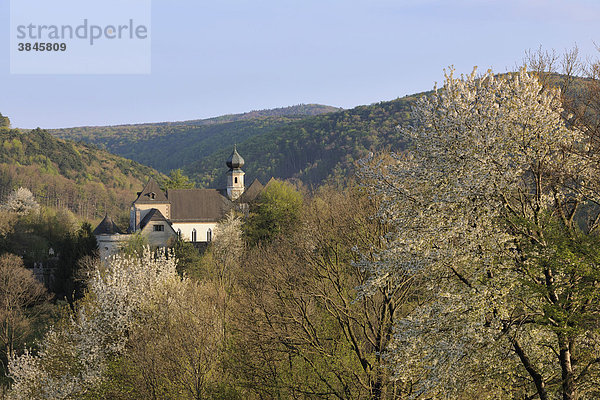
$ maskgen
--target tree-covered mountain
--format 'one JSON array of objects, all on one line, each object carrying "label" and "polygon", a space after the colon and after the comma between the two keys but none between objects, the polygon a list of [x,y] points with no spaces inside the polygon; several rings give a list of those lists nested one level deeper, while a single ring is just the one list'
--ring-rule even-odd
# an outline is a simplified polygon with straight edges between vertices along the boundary
[{"label": "tree-covered mountain", "polygon": [[117,215],[127,209],[135,194],[145,183],[150,175],[162,180],[163,176],[151,168],[109,153],[91,146],[56,138],[44,130],[38,129],[26,132],[15,129],[0,129],[0,199],[4,199],[11,191],[21,186],[30,189],[34,194],[37,201],[43,205],[68,208],[81,217],[87,219],[95,219],[107,212]]},{"label": "tree-covered mountain", "polygon": [[153,167],[163,172],[167,172],[195,162],[237,142],[242,142],[252,137],[305,117],[339,111],[339,108],[321,105],[309,104],[266,110],[254,111],[242,114],[227,115],[203,120],[100,127],[86,127],[52,130],[52,134],[61,138],[92,143],[111,152]]},{"label": "tree-covered mountain", "polygon": [[[309,185],[317,185],[333,175],[345,176],[351,173],[355,161],[367,156],[369,152],[389,148],[393,150],[401,150],[403,143],[397,126],[410,123],[410,107],[419,95],[394,100],[318,116],[310,117],[273,128],[238,144],[238,149],[246,161],[247,182],[257,177],[264,182],[271,177],[286,179],[298,179]],[[185,173],[197,179],[201,185],[220,187],[224,185],[226,171],[223,167],[223,162],[231,151],[231,146],[227,146],[213,154],[183,167]]]},{"label": "tree-covered mountain", "polygon": [[391,146],[398,147],[399,139],[397,126],[408,122],[411,104],[416,97],[407,97],[357,108],[350,110],[342,110],[324,106],[298,106],[215,118],[208,120],[173,123],[63,129],[50,131],[60,137],[87,141],[104,147],[109,151],[153,167],[163,172],[180,168],[201,186],[210,187],[224,186],[226,169],[224,163],[235,143],[246,161],[247,182],[257,178],[266,181],[272,176],[279,178],[297,178],[309,184],[317,184],[335,173],[345,174],[352,168],[353,162],[365,156],[371,151]]},{"label": "tree-covered mountain", "polygon": [[186,123],[165,125],[136,125],[117,127],[95,128],[80,128],[86,130],[85,135],[78,137],[70,132],[81,133],[78,129],[61,131],[57,134],[62,137],[82,140],[105,148],[111,152],[153,167],[163,172],[167,172],[195,162],[237,142],[242,142],[250,138],[267,132],[274,128],[288,124],[297,119],[290,117],[262,117],[257,119],[226,122],[207,125],[190,125]]}]

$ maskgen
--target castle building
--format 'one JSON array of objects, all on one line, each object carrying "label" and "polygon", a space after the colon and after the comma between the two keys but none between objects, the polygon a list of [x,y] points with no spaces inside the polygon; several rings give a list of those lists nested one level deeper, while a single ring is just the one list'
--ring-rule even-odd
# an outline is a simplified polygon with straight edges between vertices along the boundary
[{"label": "castle building", "polygon": [[226,163],[229,170],[227,174],[227,186],[224,190],[210,189],[169,189],[164,193],[152,177],[131,205],[130,212],[130,221],[127,235],[120,232],[112,220],[107,216],[94,231],[99,245],[101,259],[119,251],[121,244],[135,234],[142,234],[152,247],[166,247],[179,238],[194,243],[207,243],[213,240],[216,226],[231,209],[246,211],[249,203],[258,197],[264,187],[257,178],[248,188],[245,187],[243,166],[244,161],[235,148]]}]

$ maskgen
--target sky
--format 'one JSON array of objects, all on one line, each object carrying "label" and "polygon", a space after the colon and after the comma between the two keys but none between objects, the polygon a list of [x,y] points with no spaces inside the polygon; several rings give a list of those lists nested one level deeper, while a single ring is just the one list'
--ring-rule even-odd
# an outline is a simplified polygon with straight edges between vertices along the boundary
[{"label": "sky", "polygon": [[594,42],[600,45],[600,2],[596,0],[502,0],[317,0],[152,0],[151,21],[151,73],[140,75],[22,75],[10,73],[9,41],[10,0],[0,0],[0,112],[11,119],[14,128],[50,128],[188,120],[299,104],[317,103],[347,108],[384,101],[427,90],[443,80],[443,69],[453,65],[459,73],[469,73],[475,65],[481,70],[492,68],[496,73],[512,70],[522,62],[526,50],[542,47],[562,52],[576,45],[584,57],[599,57]]}]

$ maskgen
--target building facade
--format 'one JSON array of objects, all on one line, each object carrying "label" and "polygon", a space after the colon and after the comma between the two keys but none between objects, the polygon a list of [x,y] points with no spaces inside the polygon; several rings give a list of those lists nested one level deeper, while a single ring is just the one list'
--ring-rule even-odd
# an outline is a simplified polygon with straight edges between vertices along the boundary
[{"label": "building facade", "polygon": [[179,239],[195,243],[206,243],[213,240],[216,226],[231,209],[247,211],[249,202],[253,201],[265,187],[257,179],[247,189],[244,182],[245,174],[243,170],[244,161],[235,148],[226,163],[229,169],[227,176],[227,186],[224,190],[210,189],[169,189],[163,192],[158,184],[151,178],[132,204],[130,211],[130,221],[127,235],[120,232],[108,215],[94,231],[98,242],[102,259],[119,251],[123,242],[128,240],[133,234],[142,234],[152,247],[164,247],[170,245]]}]

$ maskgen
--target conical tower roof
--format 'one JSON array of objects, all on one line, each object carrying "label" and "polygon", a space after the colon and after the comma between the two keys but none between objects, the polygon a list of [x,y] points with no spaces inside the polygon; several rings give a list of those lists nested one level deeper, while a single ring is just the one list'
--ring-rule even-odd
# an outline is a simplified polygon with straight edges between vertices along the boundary
[{"label": "conical tower roof", "polygon": [[96,228],[93,232],[94,235],[103,235],[122,234],[122,233],[112,219],[106,214],[104,218],[101,222]]},{"label": "conical tower roof", "polygon": [[243,158],[241,157],[237,151],[237,146],[234,146],[234,148],[233,152],[227,161],[226,164],[230,169],[238,169],[243,167],[245,163]]}]

